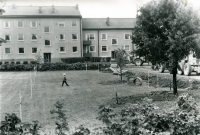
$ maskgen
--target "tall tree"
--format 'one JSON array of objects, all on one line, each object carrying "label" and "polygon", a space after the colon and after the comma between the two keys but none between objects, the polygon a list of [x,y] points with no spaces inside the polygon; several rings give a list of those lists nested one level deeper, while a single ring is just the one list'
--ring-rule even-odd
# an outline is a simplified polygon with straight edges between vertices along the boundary
[{"label": "tall tree", "polygon": [[197,55],[200,48],[197,43],[200,43],[198,37],[199,32],[200,34],[200,23],[199,19],[198,12],[193,10],[193,8],[188,5],[186,1],[180,0],[153,0],[143,6],[138,10],[138,14],[137,18],[136,25],[133,32],[132,41],[137,47],[136,53],[140,56],[148,56],[149,60],[152,64],[164,62],[168,62],[172,64],[171,69],[173,76],[173,90],[174,94],[177,94],[176,73],[177,75],[178,62],[188,55],[192,51],[196,51]]}]

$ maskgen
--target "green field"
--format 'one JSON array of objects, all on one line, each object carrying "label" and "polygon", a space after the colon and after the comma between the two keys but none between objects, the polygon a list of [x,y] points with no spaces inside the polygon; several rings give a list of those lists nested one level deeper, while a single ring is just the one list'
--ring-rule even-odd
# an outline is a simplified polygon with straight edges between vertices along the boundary
[{"label": "green field", "polygon": [[[92,128],[99,126],[102,124],[100,121],[96,120],[98,113],[98,106],[107,102],[112,98],[115,97],[115,92],[117,92],[119,96],[124,96],[133,95],[139,93],[149,92],[157,89],[153,88],[148,88],[145,83],[141,86],[132,86],[127,84],[123,84],[103,85],[98,83],[100,82],[110,80],[117,80],[118,76],[111,73],[103,73],[96,71],[57,71],[37,72],[35,77],[35,72],[31,71],[25,72],[0,72],[0,85],[1,111],[0,109],[1,117],[2,121],[6,113],[16,113],[20,118],[20,92],[22,97],[22,120],[23,122],[35,120],[39,120],[43,124],[50,127],[54,125],[54,121],[52,120],[52,116],[49,111],[52,110],[56,101],[60,101],[64,103],[64,108],[66,111],[70,127],[74,127],[81,124],[87,127]],[[64,85],[63,87],[61,86],[63,75],[65,72],[69,86]],[[32,81],[32,99],[31,96],[31,79]]]}]

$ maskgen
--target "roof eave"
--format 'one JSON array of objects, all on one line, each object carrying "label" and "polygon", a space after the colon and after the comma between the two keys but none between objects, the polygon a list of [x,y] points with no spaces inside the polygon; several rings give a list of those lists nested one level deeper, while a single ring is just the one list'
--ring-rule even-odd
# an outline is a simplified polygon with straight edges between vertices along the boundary
[{"label": "roof eave", "polygon": [[131,28],[83,28],[83,30],[133,30],[134,28],[135,27]]},{"label": "roof eave", "polygon": [[1,15],[0,18],[82,18],[82,16],[80,15]]}]

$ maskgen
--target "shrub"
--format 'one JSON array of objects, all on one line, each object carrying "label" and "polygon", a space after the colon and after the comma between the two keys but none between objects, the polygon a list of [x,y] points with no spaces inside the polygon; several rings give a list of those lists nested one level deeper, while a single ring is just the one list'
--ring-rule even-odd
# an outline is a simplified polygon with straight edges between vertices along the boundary
[{"label": "shrub", "polygon": [[107,125],[106,126],[103,131],[107,134],[110,135],[116,134],[114,135],[123,135],[121,134],[129,135],[134,134],[132,135],[147,134],[154,134],[159,133],[168,132],[168,134],[179,135],[200,134],[200,126],[199,109],[196,104],[193,97],[188,94],[183,94],[178,98],[177,102],[177,106],[174,107],[165,111],[155,110],[159,108],[153,104],[151,99],[146,98],[141,102],[127,106],[121,109],[121,111],[115,111],[109,106],[100,106],[99,116],[97,118]]},{"label": "shrub", "polygon": [[63,58],[61,59],[63,63],[69,63],[67,64],[75,63],[79,62],[84,63],[84,61],[85,61],[83,57],[77,57],[73,58]]},{"label": "shrub", "polygon": [[0,62],[0,65],[2,65],[2,62]]},{"label": "shrub", "polygon": [[15,62],[11,62],[11,64],[15,64]]},{"label": "shrub", "polygon": [[9,62],[5,62],[5,64],[9,64]]},{"label": "shrub", "polygon": [[91,60],[91,62],[100,62],[101,61],[101,57],[92,57]]},{"label": "shrub", "polygon": [[31,64],[37,64],[37,61],[30,61]]},{"label": "shrub", "polygon": [[23,64],[28,64],[28,61],[23,61]]},{"label": "shrub", "polygon": [[111,61],[111,57],[106,57],[106,62],[110,62]]},{"label": "shrub", "polygon": [[64,132],[64,131],[68,131],[69,129],[66,115],[64,110],[63,109],[63,103],[62,103],[58,101],[57,101],[55,105],[56,109],[55,111],[54,109],[49,111],[51,112],[49,113],[53,114],[57,114],[57,116],[53,118],[55,118],[55,123],[56,127],[55,130],[56,134],[61,135],[65,135]]},{"label": "shrub", "polygon": [[16,64],[20,64],[20,61],[17,61]]}]

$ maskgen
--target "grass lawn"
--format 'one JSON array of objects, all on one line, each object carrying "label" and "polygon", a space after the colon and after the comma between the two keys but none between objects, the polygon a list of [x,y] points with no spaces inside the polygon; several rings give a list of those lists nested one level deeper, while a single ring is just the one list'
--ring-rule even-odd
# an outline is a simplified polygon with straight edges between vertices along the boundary
[{"label": "grass lawn", "polygon": [[[148,87],[145,83],[141,86],[132,86],[127,84],[123,84],[103,85],[98,82],[109,80],[117,80],[119,76],[108,73],[103,73],[96,71],[57,71],[37,72],[36,77],[34,72],[26,71],[28,72],[0,72],[0,97],[1,101],[0,108],[1,120],[3,120],[6,113],[16,113],[20,118],[20,91],[22,96],[22,121],[26,122],[27,121],[39,120],[43,124],[50,128],[54,126],[54,122],[50,113],[50,110],[54,109],[54,105],[56,101],[60,101],[64,103],[64,108],[66,111],[70,127],[76,127],[80,125],[84,125],[90,129],[101,126],[102,123],[96,119],[98,112],[98,106],[105,103],[115,96],[115,92],[117,92],[119,97],[124,96],[133,95],[139,93],[149,92],[157,89],[152,87]],[[66,73],[67,81],[70,86],[61,86],[63,75],[63,73]],[[32,99],[31,96],[31,78],[32,80]]]}]

